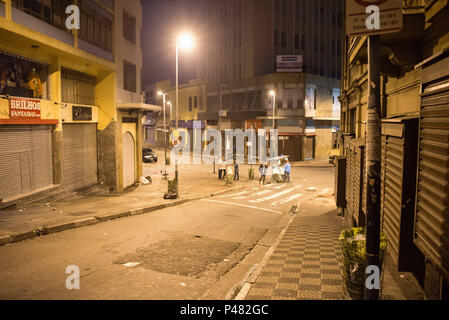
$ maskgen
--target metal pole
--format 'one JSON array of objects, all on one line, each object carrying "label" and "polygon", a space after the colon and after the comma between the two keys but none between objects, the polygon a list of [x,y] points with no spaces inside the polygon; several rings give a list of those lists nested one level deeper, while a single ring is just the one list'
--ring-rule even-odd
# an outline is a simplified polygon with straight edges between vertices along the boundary
[{"label": "metal pole", "polygon": [[[368,98],[367,121],[366,150],[367,191],[366,237],[366,262],[367,266],[379,266],[380,228],[380,184],[381,162],[381,124],[380,91],[380,35],[375,35],[368,38]],[[365,288],[365,299],[370,300],[379,300],[379,290]]]},{"label": "metal pole", "polygon": [[179,99],[178,101],[179,95],[179,42],[178,40],[176,47],[176,129],[178,129],[178,118],[179,112],[178,114],[179,108]]},{"label": "metal pole", "polygon": [[275,112],[276,96],[276,92],[274,89],[273,102],[273,129],[275,129]]},{"label": "metal pole", "polygon": [[[178,130],[178,118],[179,112],[178,114],[179,108],[179,41],[178,39],[176,46],[176,130]],[[176,195],[179,196],[178,193],[178,183],[179,185],[178,176],[178,158],[179,154],[176,154],[175,165],[175,177]]]},{"label": "metal pole", "polygon": [[163,94],[163,122],[164,142],[164,152],[165,156],[164,160],[166,164],[167,158],[167,141],[166,124],[166,97],[165,99],[166,95],[167,94]]}]

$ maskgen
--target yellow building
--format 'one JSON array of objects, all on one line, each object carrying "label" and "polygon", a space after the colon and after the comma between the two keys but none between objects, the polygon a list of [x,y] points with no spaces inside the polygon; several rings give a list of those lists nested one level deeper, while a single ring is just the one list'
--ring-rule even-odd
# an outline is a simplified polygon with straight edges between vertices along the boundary
[{"label": "yellow building", "polygon": [[[198,115],[206,110],[206,88],[204,84],[201,80],[196,79],[188,81],[188,83],[179,85],[178,90],[179,107],[178,112],[178,130],[174,130],[174,135],[178,136],[180,131],[187,130],[192,138],[193,121],[200,121]],[[161,92],[166,93],[166,125],[167,129],[171,125],[171,129],[176,129],[176,88],[170,80],[165,80],[146,87],[146,96],[149,98],[148,103],[152,103],[163,106],[163,97],[157,93]],[[156,116],[157,118],[157,125],[150,130],[158,131],[155,134],[156,138],[154,144],[162,146],[164,141],[163,132],[163,114],[159,112]],[[205,123],[203,120],[201,128],[205,129]]]},{"label": "yellow building", "polygon": [[[80,29],[66,29],[66,6],[54,6],[56,2],[44,2],[28,8],[26,2],[11,0],[1,0],[0,6],[0,207],[7,206],[28,198],[82,189],[99,183],[112,191],[120,191],[137,181],[141,173],[141,124],[144,110],[157,108],[142,104],[140,77],[141,59],[140,42],[141,8],[140,1],[115,1],[81,0],[77,1],[80,12]],[[124,54],[130,51],[135,52],[131,57]],[[123,29],[130,30],[124,36]]]}]

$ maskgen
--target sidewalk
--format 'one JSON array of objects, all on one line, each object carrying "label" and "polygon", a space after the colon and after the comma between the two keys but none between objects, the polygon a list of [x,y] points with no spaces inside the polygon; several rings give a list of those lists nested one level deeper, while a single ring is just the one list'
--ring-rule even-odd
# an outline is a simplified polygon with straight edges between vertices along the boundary
[{"label": "sidewalk", "polygon": [[[163,196],[167,189],[167,181],[162,179],[161,171],[163,162],[149,166],[145,165],[144,176],[152,176],[153,184],[135,187],[131,190],[122,194],[110,194],[97,191],[83,192],[49,203],[33,203],[22,208],[10,207],[0,211],[0,245],[23,240],[36,236],[93,224],[104,221],[127,216],[141,214],[198,199],[229,190],[230,187],[225,187],[224,182],[217,179],[217,175],[213,173],[213,168],[208,166],[179,165],[179,200],[164,200]],[[174,165],[167,170],[170,175],[169,179],[174,179]],[[240,188],[238,183],[230,188]]]},{"label": "sidewalk", "polygon": [[[245,299],[250,300],[344,300],[341,270],[341,257],[338,239],[341,229],[346,228],[341,217],[338,217],[336,211],[324,212],[312,216],[306,213],[318,209],[310,203],[303,206],[303,208],[293,220],[274,249],[273,253],[264,259],[257,270],[248,281],[251,286]],[[423,295],[416,280],[411,274],[395,272],[392,265],[387,262],[381,299],[388,300],[423,300]]]},{"label": "sidewalk", "polygon": [[292,162],[292,167],[303,167],[322,168],[330,168],[334,167],[334,165],[329,163],[329,161],[327,160],[305,160],[307,161]]}]

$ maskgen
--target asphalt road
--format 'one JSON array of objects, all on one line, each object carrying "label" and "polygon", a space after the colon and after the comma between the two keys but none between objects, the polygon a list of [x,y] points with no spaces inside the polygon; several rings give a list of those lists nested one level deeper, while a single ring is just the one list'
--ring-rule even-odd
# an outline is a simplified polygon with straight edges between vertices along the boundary
[{"label": "asphalt road", "polygon": [[[139,216],[130,217],[63,232],[0,247],[0,299],[228,299],[250,271],[262,258],[291,219],[289,212],[292,205],[314,205],[334,207],[330,198],[333,188],[333,169],[293,168],[292,184],[259,187],[256,181],[241,181],[242,190],[232,192],[210,199],[190,203]],[[80,290],[70,290],[66,289],[66,269],[70,264],[80,268]]]}]

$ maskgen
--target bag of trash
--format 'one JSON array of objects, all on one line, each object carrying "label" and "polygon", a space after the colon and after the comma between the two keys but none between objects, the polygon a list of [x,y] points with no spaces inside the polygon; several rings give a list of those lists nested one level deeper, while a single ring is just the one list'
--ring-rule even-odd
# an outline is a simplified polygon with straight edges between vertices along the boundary
[{"label": "bag of trash", "polygon": [[149,182],[148,179],[142,176],[141,178],[140,176],[139,183],[143,185],[147,185],[150,184],[150,180]]}]

